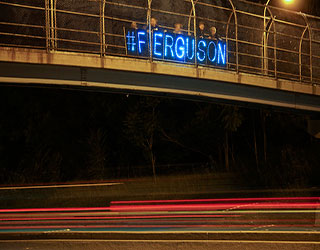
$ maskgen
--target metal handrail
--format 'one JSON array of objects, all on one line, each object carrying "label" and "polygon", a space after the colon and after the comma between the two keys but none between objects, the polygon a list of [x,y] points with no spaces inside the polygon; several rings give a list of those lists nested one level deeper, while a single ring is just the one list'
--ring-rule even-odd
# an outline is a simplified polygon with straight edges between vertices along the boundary
[{"label": "metal handrail", "polygon": [[8,2],[0,1],[0,4],[5,5],[16,7],[25,8],[39,10],[45,10],[45,8],[44,7],[32,6],[27,5],[23,4],[10,3]]},{"label": "metal handrail", "polygon": [[25,24],[18,23],[2,22],[0,20],[0,25],[8,25],[12,26],[27,27],[34,28],[43,29],[46,27],[41,25]]},{"label": "metal handrail", "polygon": [[[309,61],[310,65],[310,75],[311,81],[312,83],[313,74],[312,51],[312,29],[310,28],[310,24],[307,17],[303,14],[301,12],[301,14],[303,18],[306,23],[306,30],[308,30],[309,36],[309,45],[310,57]],[[303,39],[301,39],[300,42],[300,59],[299,57],[300,63],[300,81],[302,81],[302,59],[301,55],[302,47],[302,43]],[[303,35],[304,37],[304,34]]]},{"label": "metal handrail", "polygon": [[8,36],[23,37],[28,38],[41,39],[45,39],[45,37],[31,35],[21,34],[14,33],[4,32],[0,32],[0,35]]},{"label": "metal handrail", "polygon": [[[149,35],[149,45],[148,43],[149,51],[150,56],[152,52],[152,44],[151,40],[152,36],[151,31],[151,15],[152,7],[151,9],[152,1],[153,0],[147,0],[147,25],[149,32],[150,30]],[[150,61],[152,61],[152,57],[150,57]]]}]

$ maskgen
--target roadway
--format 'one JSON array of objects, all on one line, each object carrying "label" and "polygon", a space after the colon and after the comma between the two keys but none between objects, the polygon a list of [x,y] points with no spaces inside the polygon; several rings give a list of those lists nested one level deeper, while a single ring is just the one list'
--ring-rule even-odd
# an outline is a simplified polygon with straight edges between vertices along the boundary
[{"label": "roadway", "polygon": [[[272,190],[267,193],[260,193],[260,197],[256,198],[245,197],[245,192],[239,190],[232,194],[220,193],[223,198],[181,199],[151,199],[145,193],[154,192],[148,182],[139,180],[139,184],[143,185],[143,189],[136,183],[112,182],[106,183],[62,185],[31,186],[21,187],[2,187],[0,191],[2,202],[0,213],[0,249],[12,250],[21,249],[41,250],[46,249],[96,249],[204,249],[235,250],[241,249],[252,250],[261,249],[276,250],[320,249],[320,197],[316,196],[306,197],[269,197]],[[71,200],[69,195],[82,197],[81,202],[65,203],[63,196]],[[115,192],[117,198],[122,198],[131,191],[140,195],[122,200],[111,197]],[[211,186],[207,184],[204,189],[218,189],[218,186]],[[21,198],[37,197],[29,203]],[[226,180],[222,182],[224,189],[231,189],[226,184]],[[53,202],[45,202],[50,200],[50,196],[55,196]],[[72,204],[81,204],[89,206],[69,206]],[[212,197],[218,197],[219,193],[211,194]],[[98,198],[104,196],[104,201]],[[9,196],[12,200],[6,200]],[[92,201],[88,198],[92,196]]]},{"label": "roadway", "polygon": [[[203,250],[201,249],[222,250],[240,250],[238,249],[252,250],[316,250],[320,249],[320,245],[319,240],[316,239],[315,241],[305,240],[309,236],[306,234],[302,234],[303,240],[263,240],[255,239],[247,240],[239,239],[234,235],[229,235],[234,238],[231,240],[224,239],[212,240],[210,239],[212,234],[206,232],[207,237],[202,237],[194,234],[190,234],[184,239],[179,239],[182,234],[178,232],[174,234],[175,239],[167,239],[165,236],[169,235],[159,235],[161,239],[149,239],[150,233],[143,239],[136,240],[130,239],[126,239],[126,235],[116,235],[123,238],[121,239],[67,239],[63,238],[57,239],[18,240],[0,240],[0,248],[8,250],[23,250],[27,249],[38,250],[63,250],[67,249],[69,250],[88,249],[92,250],[121,249],[139,250],[144,249],[150,249],[154,250],[159,249],[163,250],[170,249],[182,249],[186,250],[191,249]],[[261,234],[259,238],[266,236]]]},{"label": "roadway", "polygon": [[277,231],[320,232],[320,197],[292,197],[290,198],[245,198],[211,199],[169,200],[112,201],[104,207],[76,207],[34,208],[0,209],[0,232],[49,232],[53,231],[70,232],[89,231],[93,232],[112,231],[197,231]]}]

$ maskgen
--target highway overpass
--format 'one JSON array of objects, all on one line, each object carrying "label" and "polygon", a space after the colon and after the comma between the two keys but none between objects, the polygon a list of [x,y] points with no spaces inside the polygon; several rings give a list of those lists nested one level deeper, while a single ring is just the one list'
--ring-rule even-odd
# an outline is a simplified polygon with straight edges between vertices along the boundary
[{"label": "highway overpass", "polygon": [[320,85],[312,84],[291,80],[277,79],[271,77],[207,67],[157,61],[115,56],[102,57],[98,55],[72,52],[49,52],[40,50],[21,48],[0,47],[0,83],[5,84],[11,84],[27,86],[54,86],[72,88],[92,89],[125,93],[136,93],[178,97],[199,100],[212,100],[220,102],[235,102],[245,104],[269,105],[284,108],[320,112]]},{"label": "highway overpass", "polygon": [[[217,1],[213,4],[202,0],[179,0],[170,5],[164,0],[150,0],[134,2],[126,0],[117,3],[110,1],[79,1],[77,5],[70,5],[69,1],[46,0],[32,3],[25,1],[14,3],[10,1],[1,1],[0,40],[0,83],[4,85],[10,84],[28,86],[52,86],[86,90],[113,91],[124,93],[134,93],[213,101],[225,103],[239,103],[243,105],[266,105],[280,108],[316,112],[320,112],[320,42],[318,38],[320,31],[320,22],[318,17],[240,0]],[[203,20],[208,27],[216,26],[219,38],[200,37],[197,30],[199,20]],[[184,28],[179,35],[173,34],[173,27],[179,21]],[[152,17],[158,19],[157,32],[152,29],[150,21]],[[137,23],[138,29],[130,29],[132,22]]]}]

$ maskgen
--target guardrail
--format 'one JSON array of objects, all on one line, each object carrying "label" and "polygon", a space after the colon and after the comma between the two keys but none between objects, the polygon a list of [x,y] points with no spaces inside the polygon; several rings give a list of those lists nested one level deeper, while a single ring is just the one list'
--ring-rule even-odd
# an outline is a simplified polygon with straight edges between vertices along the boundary
[{"label": "guardrail", "polygon": [[[90,53],[98,54],[102,56],[126,56],[126,50],[124,28],[128,28],[132,22],[136,22],[140,27],[150,28],[151,17],[155,17],[158,21],[159,27],[168,30],[173,30],[174,23],[182,23],[185,33],[197,37],[198,22],[203,21],[207,27],[215,26],[220,37],[226,41],[227,47],[227,70],[264,75],[275,78],[280,78],[293,80],[308,84],[320,84],[320,18],[314,16],[241,0],[216,1],[206,0],[178,0],[174,1],[162,0],[76,0],[36,0],[32,1],[22,0],[0,1],[0,46],[21,47],[40,49],[45,49],[49,54],[58,51],[64,51]],[[147,60],[156,60],[151,56]]]}]

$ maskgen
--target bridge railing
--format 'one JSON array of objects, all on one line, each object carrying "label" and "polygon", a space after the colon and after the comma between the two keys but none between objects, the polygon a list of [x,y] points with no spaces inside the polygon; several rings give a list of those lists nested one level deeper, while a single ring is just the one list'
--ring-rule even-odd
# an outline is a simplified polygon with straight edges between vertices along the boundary
[{"label": "bridge railing", "polygon": [[[45,49],[49,53],[60,51],[80,52],[98,54],[102,56],[126,56],[124,28],[129,28],[132,22],[136,22],[139,27],[148,28],[152,17],[157,18],[159,27],[171,31],[175,23],[182,23],[184,32],[197,37],[198,22],[203,21],[207,29],[212,26],[216,26],[218,35],[227,42],[227,70],[264,75],[275,78],[280,78],[294,80],[307,84],[320,84],[320,18],[296,12],[241,0],[214,1],[210,0],[179,0],[173,1],[163,0],[66,0],[10,0],[0,2],[0,46],[27,47],[25,48]],[[151,56],[148,60],[154,60]]]}]

